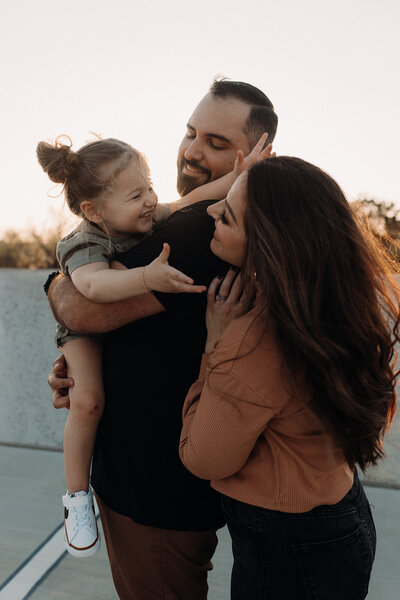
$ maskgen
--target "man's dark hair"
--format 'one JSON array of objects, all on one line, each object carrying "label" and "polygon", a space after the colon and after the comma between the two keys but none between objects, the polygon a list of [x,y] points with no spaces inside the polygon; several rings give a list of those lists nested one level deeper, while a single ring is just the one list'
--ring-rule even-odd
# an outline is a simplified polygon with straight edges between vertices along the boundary
[{"label": "man's dark hair", "polygon": [[253,147],[264,132],[268,132],[268,143],[272,142],[276,133],[278,121],[273,105],[269,99],[261,90],[250,84],[238,81],[234,81],[224,78],[215,78],[209,90],[215,97],[226,99],[237,99],[251,106],[245,125],[244,131],[250,143]]}]

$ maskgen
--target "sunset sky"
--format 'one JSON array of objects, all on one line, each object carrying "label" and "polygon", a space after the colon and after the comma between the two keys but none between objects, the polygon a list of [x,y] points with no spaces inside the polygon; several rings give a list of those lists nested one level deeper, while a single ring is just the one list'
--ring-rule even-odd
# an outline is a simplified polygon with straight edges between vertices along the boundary
[{"label": "sunset sky", "polygon": [[77,149],[93,132],[126,140],[147,154],[160,200],[175,200],[176,152],[190,114],[217,74],[252,83],[262,89],[271,98],[280,119],[274,150],[280,154],[297,155],[318,165],[334,176],[351,200],[360,195],[400,203],[400,121],[399,117],[400,95],[400,2],[396,0],[289,0],[271,1],[205,0],[201,1],[155,0],[151,3],[125,0],[71,0],[67,3],[53,0],[18,0],[0,3],[1,117],[0,173],[1,181],[0,230],[36,226],[39,230],[63,210],[62,198],[48,198],[48,193],[57,194],[35,161],[35,146],[40,139],[53,140],[59,133],[69,134]]}]

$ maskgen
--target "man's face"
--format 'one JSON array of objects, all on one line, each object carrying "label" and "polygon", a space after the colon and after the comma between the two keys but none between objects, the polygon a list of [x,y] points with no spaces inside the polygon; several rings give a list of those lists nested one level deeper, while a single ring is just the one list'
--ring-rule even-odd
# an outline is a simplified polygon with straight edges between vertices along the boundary
[{"label": "man's face", "polygon": [[180,145],[178,153],[178,169],[177,188],[179,193],[182,197],[199,186],[219,178],[233,169],[238,149],[241,149],[246,156],[250,150],[249,142],[244,131],[245,124],[251,106],[237,99],[221,99],[208,93],[201,101],[191,116],[187,125],[187,132]]}]

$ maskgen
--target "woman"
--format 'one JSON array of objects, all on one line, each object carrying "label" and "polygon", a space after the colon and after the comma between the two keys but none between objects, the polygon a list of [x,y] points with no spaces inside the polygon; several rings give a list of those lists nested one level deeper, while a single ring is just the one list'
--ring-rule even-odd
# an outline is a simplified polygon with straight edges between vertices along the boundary
[{"label": "woman", "polygon": [[383,457],[382,438],[395,412],[393,359],[394,345],[398,340],[399,312],[396,285],[389,271],[391,266],[368,234],[363,232],[338,185],[320,169],[297,158],[279,157],[262,161],[240,176],[225,200],[207,209],[215,221],[215,233],[210,246],[216,255],[242,270],[238,278],[232,269],[223,281],[215,279],[209,288],[207,316],[208,335],[198,381],[190,389],[184,406],[180,453],[182,461],[193,474],[209,480],[220,493],[233,545],[232,600],[271,599],[287,600],[313,599],[358,600],[366,597],[376,544],[375,530],[369,505],[355,470],[356,464],[363,470]]}]

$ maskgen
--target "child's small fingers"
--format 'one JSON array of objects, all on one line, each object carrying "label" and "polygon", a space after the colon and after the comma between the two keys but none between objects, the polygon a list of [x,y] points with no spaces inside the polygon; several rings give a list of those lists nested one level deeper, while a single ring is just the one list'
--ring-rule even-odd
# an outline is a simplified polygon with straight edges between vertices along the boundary
[{"label": "child's small fingers", "polygon": [[208,289],[204,286],[198,285],[193,285],[180,282],[182,283],[177,284],[176,288],[176,292],[183,293],[202,293],[206,291]]},{"label": "child's small fingers", "polygon": [[267,147],[263,150],[261,154],[263,158],[266,158],[270,156],[271,155],[272,147],[272,143],[271,143],[267,145]]},{"label": "child's small fingers", "polygon": [[178,270],[171,267],[172,271],[171,270],[172,279],[174,282],[181,283],[193,284],[194,280],[190,277],[186,275],[182,272]]},{"label": "child's small fingers", "polygon": [[170,253],[170,247],[168,243],[164,243],[163,246],[163,247],[158,257],[161,261],[168,261],[168,260]]},{"label": "child's small fingers", "polygon": [[256,145],[254,149],[258,151],[259,153],[263,147],[268,137],[268,133],[264,132],[266,133],[263,133]]},{"label": "child's small fingers", "polygon": [[203,293],[207,291],[207,287],[202,285],[192,285],[190,291],[192,292],[199,293]]},{"label": "child's small fingers", "polygon": [[185,283],[191,285],[194,283],[194,280],[191,278],[187,276],[183,275],[182,274],[179,278],[179,282],[181,283]]},{"label": "child's small fingers", "polygon": [[238,150],[237,151],[237,155],[236,159],[240,165],[243,162],[244,158],[244,154],[242,150],[240,149]]}]

